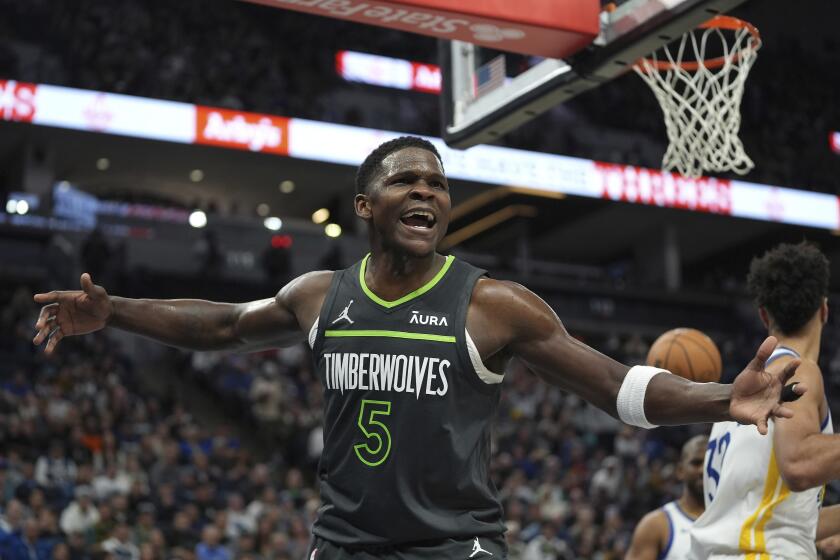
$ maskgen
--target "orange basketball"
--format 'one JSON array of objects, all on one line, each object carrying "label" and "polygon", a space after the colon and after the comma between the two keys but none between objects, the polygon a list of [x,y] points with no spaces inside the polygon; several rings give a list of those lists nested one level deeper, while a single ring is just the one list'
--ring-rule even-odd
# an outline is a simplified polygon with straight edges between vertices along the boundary
[{"label": "orange basketball", "polygon": [[712,339],[699,330],[688,328],[677,328],[664,333],[654,342],[649,351],[647,358],[647,365],[662,368],[687,379],[698,382],[719,382],[722,371],[722,364],[720,352]]}]

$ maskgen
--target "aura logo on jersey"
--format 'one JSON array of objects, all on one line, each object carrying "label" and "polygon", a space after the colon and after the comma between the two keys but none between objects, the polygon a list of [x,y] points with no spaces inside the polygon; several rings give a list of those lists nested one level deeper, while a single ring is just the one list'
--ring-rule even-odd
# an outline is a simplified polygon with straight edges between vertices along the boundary
[{"label": "aura logo on jersey", "polygon": [[435,357],[399,354],[353,353],[324,353],[325,371],[325,385],[327,390],[339,390],[342,394],[347,390],[364,390],[403,393],[413,393],[418,400],[422,396],[439,397],[447,394],[449,385],[447,375],[452,363],[448,360]]},{"label": "aura logo on jersey", "polygon": [[424,315],[417,311],[413,311],[409,323],[411,324],[415,324],[437,326],[448,326],[447,318],[446,316]]}]

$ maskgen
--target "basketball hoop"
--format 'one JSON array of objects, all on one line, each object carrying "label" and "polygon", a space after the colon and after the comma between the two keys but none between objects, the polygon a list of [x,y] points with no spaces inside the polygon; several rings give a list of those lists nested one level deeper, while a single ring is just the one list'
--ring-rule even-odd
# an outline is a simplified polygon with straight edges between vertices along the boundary
[{"label": "basketball hoop", "polygon": [[738,136],[741,118],[740,107],[746,79],[761,45],[760,34],[754,26],[744,21],[728,16],[717,16],[682,36],[673,46],[665,46],[648,58],[640,59],[633,68],[652,89],[663,111],[669,143],[663,159],[663,169],[674,171],[689,177],[698,177],[704,172],[733,172],[744,175],[754,167],[753,161],[748,157]]}]

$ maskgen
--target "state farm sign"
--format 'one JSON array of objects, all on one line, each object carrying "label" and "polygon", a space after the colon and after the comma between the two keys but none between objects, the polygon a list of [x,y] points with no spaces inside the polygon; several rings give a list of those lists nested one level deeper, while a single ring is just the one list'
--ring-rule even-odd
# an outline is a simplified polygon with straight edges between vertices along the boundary
[{"label": "state farm sign", "polygon": [[688,178],[675,174],[631,166],[598,162],[594,162],[602,198],[611,200],[720,214],[730,215],[732,210],[731,182],[727,180],[705,177],[697,179]]},{"label": "state farm sign", "polygon": [[197,106],[195,143],[260,152],[288,155],[288,118]]},{"label": "state farm sign", "polygon": [[502,50],[562,59],[591,43],[600,31],[599,19],[600,3],[595,0],[520,0],[514,2],[466,2],[458,0],[244,0],[254,3],[417,33],[450,40],[455,39]]},{"label": "state farm sign", "polygon": [[24,122],[31,123],[35,116],[36,110],[35,99],[37,88],[35,84],[24,83],[13,81],[6,81],[0,80],[0,120]]}]

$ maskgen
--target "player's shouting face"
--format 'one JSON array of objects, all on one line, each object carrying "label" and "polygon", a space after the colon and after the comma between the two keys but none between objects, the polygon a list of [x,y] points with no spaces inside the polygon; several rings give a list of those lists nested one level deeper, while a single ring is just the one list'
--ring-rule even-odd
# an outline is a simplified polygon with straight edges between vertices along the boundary
[{"label": "player's shouting face", "polygon": [[434,154],[422,148],[409,147],[392,153],[382,160],[379,171],[373,176],[366,193],[357,195],[355,202],[357,215],[372,224],[373,244],[379,243],[383,249],[390,249],[414,257],[422,257],[432,254],[446,233],[451,207],[448,183],[441,165]]}]

